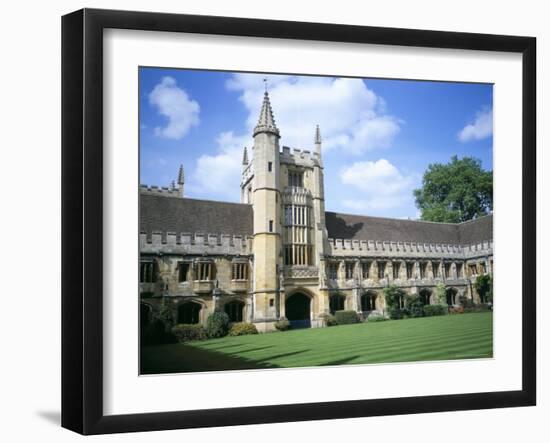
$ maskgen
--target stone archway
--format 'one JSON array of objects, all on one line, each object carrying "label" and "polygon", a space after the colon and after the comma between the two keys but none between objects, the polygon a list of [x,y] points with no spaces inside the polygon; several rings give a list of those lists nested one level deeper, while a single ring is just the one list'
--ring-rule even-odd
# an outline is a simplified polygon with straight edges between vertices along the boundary
[{"label": "stone archway", "polygon": [[242,322],[244,317],[244,311],[245,303],[240,300],[234,300],[227,302],[224,306],[224,311],[228,316],[230,322]]},{"label": "stone archway", "polygon": [[458,290],[455,288],[450,287],[446,289],[446,299],[447,305],[451,306],[459,304],[458,303]]},{"label": "stone archway", "polygon": [[330,295],[329,300],[329,306],[330,312],[333,316],[334,315],[336,311],[345,310],[345,304],[346,296],[342,294],[334,294]]},{"label": "stone archway", "polygon": [[376,303],[378,295],[376,291],[369,290],[367,291],[361,295],[361,311],[366,312],[372,311],[376,310]]},{"label": "stone archway", "polygon": [[187,324],[196,324],[200,323],[202,306],[200,303],[193,301],[186,301],[178,305],[177,313],[177,317],[178,323]]},{"label": "stone archway", "polygon": [[428,305],[432,303],[431,302],[432,291],[428,289],[422,289],[421,291],[420,289],[419,295],[421,300],[424,305]]},{"label": "stone archway", "polygon": [[311,327],[311,298],[306,294],[302,292],[295,292],[287,297],[285,303],[285,315],[293,328],[307,328]]}]

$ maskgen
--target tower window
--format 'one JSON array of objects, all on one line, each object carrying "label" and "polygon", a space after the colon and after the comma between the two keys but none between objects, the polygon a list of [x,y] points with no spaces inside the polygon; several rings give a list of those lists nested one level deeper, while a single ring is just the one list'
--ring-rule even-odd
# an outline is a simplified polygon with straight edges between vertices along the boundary
[{"label": "tower window", "polygon": [[272,162],[268,162],[268,172],[272,172]]},{"label": "tower window", "polygon": [[273,220],[269,220],[269,232],[273,232]]},{"label": "tower window", "polygon": [[289,171],[288,174],[288,186],[293,187],[303,187],[303,173],[301,172],[293,171]]}]

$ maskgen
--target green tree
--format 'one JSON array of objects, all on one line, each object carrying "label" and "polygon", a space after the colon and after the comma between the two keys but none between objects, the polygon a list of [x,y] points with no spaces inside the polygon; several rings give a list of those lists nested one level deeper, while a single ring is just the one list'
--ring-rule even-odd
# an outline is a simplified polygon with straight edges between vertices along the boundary
[{"label": "green tree", "polygon": [[401,308],[404,304],[406,293],[404,290],[394,285],[391,285],[383,289],[383,292],[386,304],[388,314],[391,319],[399,319],[403,317],[405,310]]},{"label": "green tree", "polygon": [[482,169],[480,160],[472,157],[465,157],[459,160],[457,156],[453,156],[448,164],[435,163],[430,165],[424,174],[422,182],[422,188],[413,190],[417,206],[421,212],[421,219],[427,221],[456,223],[466,221],[490,213],[493,208],[493,182],[492,171],[486,171]]},{"label": "green tree", "polygon": [[478,275],[474,283],[474,286],[481,299],[486,302],[493,303],[493,280],[491,275],[486,274],[484,275]]}]

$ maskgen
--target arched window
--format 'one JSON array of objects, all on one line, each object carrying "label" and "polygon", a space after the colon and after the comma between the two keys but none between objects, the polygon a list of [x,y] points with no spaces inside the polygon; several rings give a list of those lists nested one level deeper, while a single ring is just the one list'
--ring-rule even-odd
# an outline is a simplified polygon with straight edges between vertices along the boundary
[{"label": "arched window", "polygon": [[195,324],[199,323],[200,319],[200,312],[202,308],[201,304],[194,302],[191,301],[180,304],[178,308],[178,323],[189,324]]},{"label": "arched window", "polygon": [[419,295],[424,305],[429,305],[430,303],[431,291],[430,291],[426,289],[420,291]]},{"label": "arched window", "polygon": [[333,314],[337,311],[346,309],[345,308],[345,296],[339,294],[333,295],[330,298],[329,305],[331,314]]},{"label": "arched window", "polygon": [[377,295],[375,292],[371,292],[369,291],[361,296],[361,310],[364,311],[371,311],[376,309],[376,301]]},{"label": "arched window", "polygon": [[230,322],[243,322],[243,316],[244,302],[236,300],[225,304],[224,309],[225,312],[228,316]]}]

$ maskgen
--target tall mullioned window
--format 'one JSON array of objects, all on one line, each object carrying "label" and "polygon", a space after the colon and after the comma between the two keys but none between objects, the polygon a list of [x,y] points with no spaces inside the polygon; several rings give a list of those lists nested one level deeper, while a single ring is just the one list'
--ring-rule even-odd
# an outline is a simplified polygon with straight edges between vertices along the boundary
[{"label": "tall mullioned window", "polygon": [[248,278],[248,267],[247,263],[233,263],[232,266],[232,279],[235,280],[247,280]]},{"label": "tall mullioned window", "polygon": [[363,279],[367,279],[371,278],[371,262],[369,261],[367,262],[363,262],[362,265],[362,269]]},{"label": "tall mullioned window", "polygon": [[352,262],[346,262],[345,267],[345,276],[347,280],[352,279],[353,279],[354,275],[354,263]]},{"label": "tall mullioned window", "polygon": [[401,262],[395,261],[393,263],[392,261],[393,279],[399,279],[400,269]]},{"label": "tall mullioned window", "polygon": [[337,263],[329,263],[328,268],[328,278],[332,280],[337,280],[338,278],[338,270],[339,264]]},{"label": "tall mullioned window", "polygon": [[197,273],[196,271],[197,280],[203,280],[207,281],[209,280],[213,280],[214,276],[214,270],[215,272],[214,266],[212,263],[206,262],[201,262],[197,263],[196,267]]},{"label": "tall mullioned window", "polygon": [[293,204],[284,206],[284,254],[286,265],[311,265],[312,261],[312,238],[311,228],[312,212],[310,206]]},{"label": "tall mullioned window", "polygon": [[421,262],[420,264],[419,262],[420,276],[423,279],[428,278],[428,262]]},{"label": "tall mullioned window", "polygon": [[414,266],[414,262],[407,262],[406,265],[406,271],[407,279],[411,279],[413,278]]},{"label": "tall mullioned window", "polygon": [[377,263],[378,269],[378,278],[380,278],[381,279],[385,277],[385,274],[386,262],[382,261],[378,261]]},{"label": "tall mullioned window", "polygon": [[181,261],[178,265],[178,280],[180,283],[183,282],[188,281],[189,277],[189,275],[190,263],[182,262]]},{"label": "tall mullioned window", "polygon": [[156,281],[156,267],[154,261],[142,261],[140,264],[140,283],[152,283]]},{"label": "tall mullioned window", "polygon": [[432,262],[432,268],[433,276],[434,278],[438,278],[441,277],[440,267],[440,263],[438,262]]},{"label": "tall mullioned window", "polygon": [[302,172],[294,171],[289,171],[288,174],[288,186],[293,187],[303,187],[303,174]]}]

